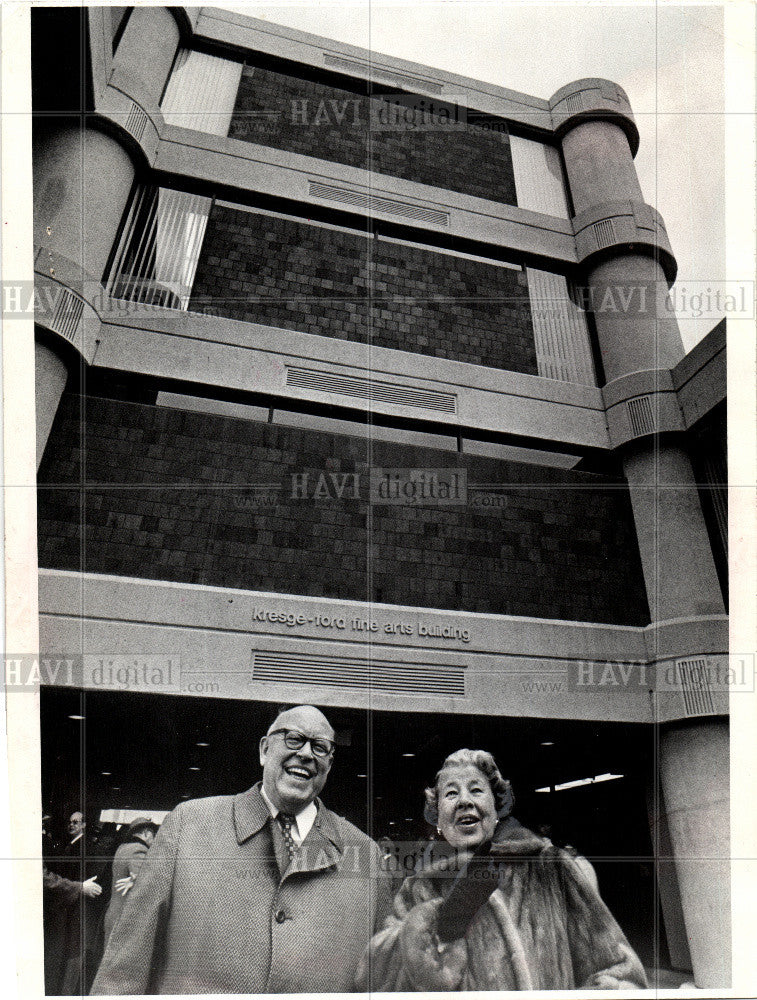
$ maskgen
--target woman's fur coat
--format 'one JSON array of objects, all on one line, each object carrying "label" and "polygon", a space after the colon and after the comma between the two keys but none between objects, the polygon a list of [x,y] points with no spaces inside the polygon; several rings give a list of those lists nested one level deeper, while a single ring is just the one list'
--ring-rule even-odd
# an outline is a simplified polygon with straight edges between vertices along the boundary
[{"label": "woman's fur coat", "polygon": [[509,818],[497,828],[491,852],[499,867],[498,887],[478,910],[463,937],[442,945],[436,934],[437,914],[460,863],[452,857],[431,858],[429,864],[404,882],[394,902],[394,909],[383,930],[375,935],[358,969],[357,986],[360,991],[418,991],[591,989],[642,988],[647,985],[643,966],[582,868],[566,853]]}]

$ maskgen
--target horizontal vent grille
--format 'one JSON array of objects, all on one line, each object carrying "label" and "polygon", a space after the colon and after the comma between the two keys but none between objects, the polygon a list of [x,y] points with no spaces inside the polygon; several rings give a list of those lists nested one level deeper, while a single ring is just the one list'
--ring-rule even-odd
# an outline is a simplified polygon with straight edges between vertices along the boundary
[{"label": "horizontal vent grille", "polygon": [[627,407],[631,426],[634,434],[639,435],[653,433],[655,428],[654,416],[651,396],[642,396],[627,401]]},{"label": "horizontal vent grille", "polygon": [[419,88],[431,93],[438,94],[443,93],[443,86],[437,82],[403,73],[371,63],[332,55],[324,52],[324,64],[330,68],[339,69],[354,73],[356,72],[367,78],[378,76],[385,80],[390,80],[396,84],[406,87]]},{"label": "horizontal vent grille", "polygon": [[615,233],[613,223],[611,219],[606,219],[596,223],[593,227],[593,232],[596,242],[598,248],[604,248],[613,245],[615,241]]},{"label": "horizontal vent grille", "polygon": [[73,343],[75,339],[83,312],[84,303],[80,298],[67,289],[62,289],[57,299],[53,316],[49,328]]},{"label": "horizontal vent grille", "polygon": [[304,653],[291,653],[252,651],[252,680],[264,683],[288,684],[292,683],[310,685],[380,691],[397,694],[437,695],[451,697],[465,697],[465,667],[418,663],[402,663],[387,661],[368,661],[356,658]]},{"label": "horizontal vent grille", "polygon": [[394,215],[444,227],[449,226],[449,213],[442,211],[395,200],[365,192],[352,190],[311,180],[309,192],[310,196],[371,211]]},{"label": "horizontal vent grille", "polygon": [[142,139],[148,122],[148,117],[146,113],[136,102],[132,101],[130,110],[125,123],[126,130],[140,143]]},{"label": "horizontal vent grille", "polygon": [[287,367],[286,384],[290,386],[352,396],[367,400],[385,402],[428,409],[448,413],[456,413],[456,395],[425,389],[403,386],[393,383],[376,381],[366,378],[297,367]]},{"label": "horizontal vent grille", "polygon": [[569,95],[566,99],[566,107],[568,112],[572,114],[577,113],[583,110],[583,98],[581,93]]},{"label": "horizontal vent grille", "polygon": [[715,709],[712,691],[709,682],[706,659],[702,657],[693,657],[676,661],[676,670],[683,697],[685,710],[688,716],[710,715],[715,713]]}]

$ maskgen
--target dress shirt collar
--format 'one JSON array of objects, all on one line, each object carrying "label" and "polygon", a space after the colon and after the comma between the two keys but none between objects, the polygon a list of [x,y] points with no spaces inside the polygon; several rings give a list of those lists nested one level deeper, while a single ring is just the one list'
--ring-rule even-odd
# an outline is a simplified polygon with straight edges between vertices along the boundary
[{"label": "dress shirt collar", "polygon": [[[293,839],[298,846],[302,844],[307,835],[310,831],[317,816],[317,808],[315,802],[311,802],[303,809],[295,815],[295,822],[291,830]],[[259,789],[273,819],[277,817],[280,810],[275,807],[270,800],[262,784]]]}]

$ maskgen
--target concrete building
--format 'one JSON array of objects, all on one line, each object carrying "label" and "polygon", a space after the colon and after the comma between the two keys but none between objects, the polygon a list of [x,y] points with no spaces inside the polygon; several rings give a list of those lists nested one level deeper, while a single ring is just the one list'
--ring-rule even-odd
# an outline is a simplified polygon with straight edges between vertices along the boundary
[{"label": "concrete building", "polygon": [[703,988],[730,984],[728,699],[718,678],[728,663],[724,323],[686,355],[667,295],[677,268],[662,218],[643,199],[633,164],[639,135],[624,91],[606,79],[575,80],[545,100],[211,8],[33,8],[37,424],[41,651],[84,659],[82,670],[43,677],[42,742],[44,806],[58,815],[86,800],[90,816],[172,808],[181,798],[244,789],[254,778],[254,737],[280,702],[313,702],[325,707],[337,729],[339,759],[328,789],[331,807],[401,846],[424,836],[420,794],[447,752],[469,744],[490,748],[513,780],[520,815],[593,859],[605,899],[660,986],[692,977]]}]

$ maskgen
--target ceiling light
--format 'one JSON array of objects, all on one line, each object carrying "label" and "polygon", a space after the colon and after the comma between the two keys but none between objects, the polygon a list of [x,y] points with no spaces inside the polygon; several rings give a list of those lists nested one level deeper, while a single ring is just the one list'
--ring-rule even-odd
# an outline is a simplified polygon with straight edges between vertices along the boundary
[{"label": "ceiling light", "polygon": [[367,778],[367,774],[361,773],[360,773],[355,776],[358,778],[364,779]]},{"label": "ceiling light", "polygon": [[207,742],[197,742],[195,745],[199,747],[208,747],[211,745]]},{"label": "ceiling light", "polygon": [[200,769],[199,767],[195,766],[190,766],[189,769],[191,771],[199,771]]},{"label": "ceiling light", "polygon": [[[582,786],[594,784],[623,778],[625,775],[606,773],[593,777],[575,780],[555,785],[554,788],[555,791],[565,790]],[[549,786],[544,786],[546,787],[538,788],[534,791],[541,793],[546,793],[551,790]]]},{"label": "ceiling light", "polygon": [[405,758],[413,758],[416,756],[415,753],[404,753],[401,755]]},{"label": "ceiling light", "polygon": [[544,747],[550,747],[555,745],[553,741],[542,741],[540,745]]},{"label": "ceiling light", "polygon": [[112,772],[106,772],[105,771],[101,772],[102,777],[103,776],[111,776],[112,774]]},{"label": "ceiling light", "polygon": [[68,716],[69,719],[76,721],[81,721],[85,720],[85,716],[81,715],[73,715],[73,714]]}]

